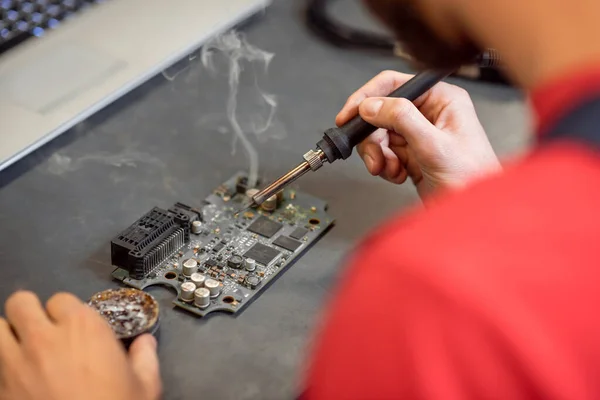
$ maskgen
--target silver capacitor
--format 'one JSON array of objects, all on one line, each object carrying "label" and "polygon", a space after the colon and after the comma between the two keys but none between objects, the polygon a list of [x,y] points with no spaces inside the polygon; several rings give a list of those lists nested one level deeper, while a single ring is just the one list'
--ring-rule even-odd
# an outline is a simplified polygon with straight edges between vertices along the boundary
[{"label": "silver capacitor", "polygon": [[277,207],[277,196],[275,195],[270,197],[262,203],[261,208],[266,211],[270,212],[275,210]]},{"label": "silver capacitor", "polygon": [[191,227],[192,233],[197,234],[201,232],[202,230],[202,225],[201,221],[197,220],[192,222]]},{"label": "silver capacitor", "polygon": [[194,294],[196,287],[194,283],[190,282],[186,282],[181,285],[181,300],[186,302],[190,302],[194,300],[195,295]]},{"label": "silver capacitor", "polygon": [[183,275],[187,277],[191,277],[191,275],[197,271],[198,264],[196,260],[194,259],[186,259],[182,265]]},{"label": "silver capacitor", "polygon": [[196,272],[191,275],[191,282],[198,288],[203,287],[206,279],[205,276],[197,272]]},{"label": "silver capacitor", "polygon": [[251,199],[257,194],[259,193],[259,189],[253,188],[251,188],[246,191],[246,196],[250,198]]},{"label": "silver capacitor", "polygon": [[256,268],[256,262],[254,259],[250,258],[246,258],[245,261],[245,266],[246,270],[251,272],[255,270]]},{"label": "silver capacitor", "polygon": [[220,286],[219,282],[213,279],[206,279],[205,283],[204,284],[206,288],[210,291],[210,297],[213,298],[217,297],[220,293]]},{"label": "silver capacitor", "polygon": [[205,308],[209,306],[210,304],[210,291],[206,288],[202,287],[204,288],[199,288],[195,290],[194,295],[194,302],[197,307],[201,308]]}]

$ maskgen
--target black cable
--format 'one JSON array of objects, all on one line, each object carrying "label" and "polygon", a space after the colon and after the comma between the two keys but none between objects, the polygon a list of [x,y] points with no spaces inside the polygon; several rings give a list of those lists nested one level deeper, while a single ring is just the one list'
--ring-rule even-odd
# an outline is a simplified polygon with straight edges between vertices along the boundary
[{"label": "black cable", "polygon": [[336,21],[328,15],[327,10],[330,0],[308,0],[306,17],[308,26],[312,31],[326,40],[340,47],[350,47],[359,48],[365,50],[377,50],[386,52],[393,54],[396,44],[394,38],[357,29]]},{"label": "black cable", "polygon": [[[406,58],[397,52],[398,48],[398,44],[393,37],[378,34],[371,32],[361,30],[347,25],[332,18],[327,11],[329,5],[335,0],[307,0],[306,18],[306,22],[309,28],[316,34],[325,40],[339,47],[352,48],[363,50],[382,52],[389,55],[406,59]],[[499,68],[500,64],[500,56],[495,50],[491,49],[482,54],[476,61],[479,67],[479,71],[478,76],[474,79],[500,83],[507,83],[505,78]],[[475,77],[468,77],[472,79]]]}]

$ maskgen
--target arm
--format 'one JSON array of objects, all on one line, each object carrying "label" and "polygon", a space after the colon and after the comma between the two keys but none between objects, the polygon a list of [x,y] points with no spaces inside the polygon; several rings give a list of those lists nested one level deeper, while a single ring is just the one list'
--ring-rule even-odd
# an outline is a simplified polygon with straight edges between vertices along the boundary
[{"label": "arm", "polygon": [[[353,257],[318,338],[307,382],[307,399],[412,398],[444,399],[487,398],[505,399],[546,398],[594,399],[600,397],[595,371],[600,370],[600,356],[595,352],[600,334],[600,323],[592,316],[600,299],[600,272],[597,267],[597,239],[600,235],[600,159],[590,143],[563,142],[546,143],[524,160],[506,167],[505,172],[454,193],[447,193],[428,209],[393,220],[368,239]],[[600,125],[599,113],[577,117],[579,122]],[[588,108],[584,105],[564,118],[569,120]]]},{"label": "arm", "polygon": [[[447,192],[429,209],[394,220],[368,239],[355,254],[318,338],[306,386],[306,399],[397,398],[563,398],[594,399],[600,397],[595,371],[600,370],[600,356],[595,352],[600,334],[600,325],[592,316],[600,297],[600,274],[597,267],[597,238],[600,234],[600,158],[597,153],[600,146],[600,65],[591,34],[600,3],[586,1],[529,3],[458,1],[438,1],[436,11],[428,10],[431,19],[444,15],[445,27],[458,26],[482,43],[501,49],[513,77],[526,88],[533,89],[533,101],[543,139],[531,155],[506,169],[504,173],[470,185],[455,194]],[[396,119],[382,121],[381,126],[403,132]],[[565,12],[564,31],[551,22]],[[564,8],[572,8],[574,14],[591,13],[576,19]],[[550,25],[554,31],[548,38],[543,33]],[[457,7],[451,13],[446,6],[452,3]],[[358,110],[367,117],[366,105]],[[575,51],[563,48],[567,41]],[[361,302],[349,302],[361,294]],[[564,41],[556,36],[566,32]],[[423,8],[428,9],[429,2],[423,1]]]}]

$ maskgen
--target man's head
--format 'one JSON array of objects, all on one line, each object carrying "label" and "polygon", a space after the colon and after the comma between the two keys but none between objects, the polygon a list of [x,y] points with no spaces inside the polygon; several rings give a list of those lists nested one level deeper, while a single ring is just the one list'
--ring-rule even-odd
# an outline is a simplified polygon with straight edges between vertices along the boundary
[{"label": "man's head", "polygon": [[449,26],[436,26],[434,21],[444,17],[440,7],[437,13],[425,13],[421,7],[423,0],[363,0],[367,5],[393,32],[404,48],[418,63],[428,67],[455,67],[471,62],[480,51],[473,41],[461,34],[446,28],[451,25],[451,21],[445,21]]}]

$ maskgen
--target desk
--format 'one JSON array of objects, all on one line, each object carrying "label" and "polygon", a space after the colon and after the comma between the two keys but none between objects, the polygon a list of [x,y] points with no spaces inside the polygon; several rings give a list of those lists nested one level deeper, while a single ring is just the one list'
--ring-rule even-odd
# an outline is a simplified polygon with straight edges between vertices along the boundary
[{"label": "desk", "polygon": [[[232,140],[225,117],[226,75],[211,76],[200,64],[194,64],[171,82],[159,76],[0,174],[0,263],[1,267],[0,302],[16,289],[25,288],[35,291],[45,300],[56,291],[70,291],[85,299],[96,291],[119,286],[110,279],[110,239],[155,205],[166,207],[177,201],[196,204],[214,188],[237,171],[248,167],[243,151],[238,145],[236,156],[231,156]],[[245,311],[236,317],[221,315],[203,321],[175,310],[169,305],[174,293],[157,287],[150,291],[162,305],[160,356],[166,399],[281,399],[293,397],[312,330],[342,270],[341,263],[359,239],[381,221],[417,202],[413,188],[393,186],[368,175],[357,157],[322,169],[318,174],[309,174],[299,184],[301,189],[327,200],[338,224]],[[347,96],[379,71],[392,68],[403,69],[405,65],[392,58],[334,48],[311,35],[302,23],[300,1],[277,0],[260,20],[244,28],[249,42],[275,54],[267,77],[259,79],[263,90],[276,95],[279,104],[274,127],[268,134],[286,136],[280,140],[258,140],[253,136],[261,159],[261,174],[273,179],[301,160],[302,153],[312,147],[340,108]],[[527,117],[518,94],[507,88],[470,83],[465,86],[473,95],[480,115],[496,147],[502,154],[524,147],[526,140]],[[243,77],[239,93],[254,90],[254,79]],[[352,2],[340,2],[354,18],[362,18]],[[251,101],[240,105],[240,113],[254,110]]]}]

